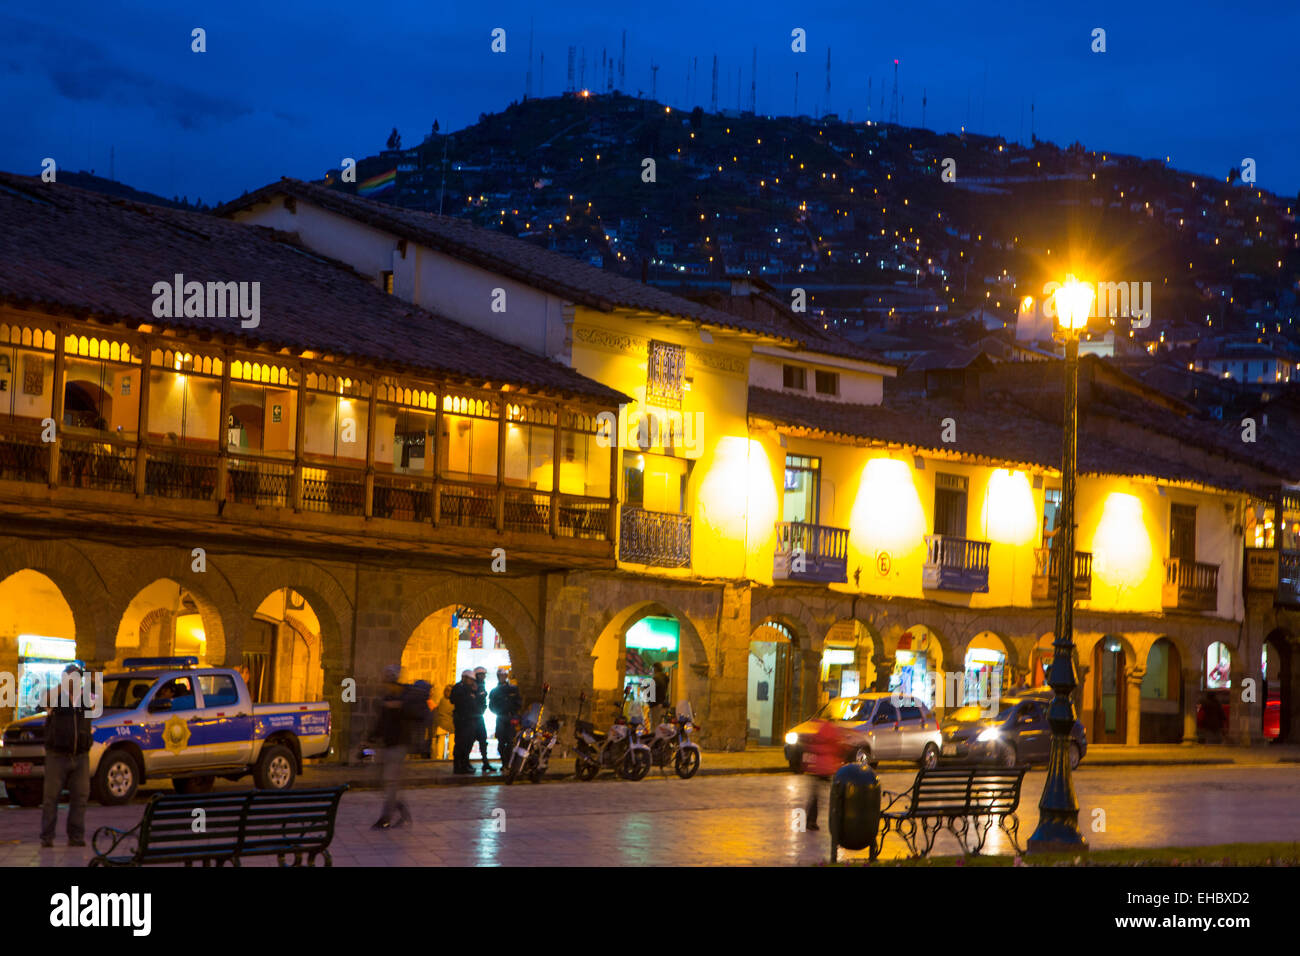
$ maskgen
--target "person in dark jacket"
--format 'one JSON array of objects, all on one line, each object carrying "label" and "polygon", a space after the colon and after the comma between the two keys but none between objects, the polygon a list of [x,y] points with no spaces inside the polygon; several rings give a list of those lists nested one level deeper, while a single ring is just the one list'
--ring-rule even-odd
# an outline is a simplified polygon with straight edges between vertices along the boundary
[{"label": "person in dark jacket", "polygon": [[89,790],[89,752],[92,741],[92,728],[83,693],[83,672],[77,664],[70,664],[65,669],[59,687],[51,692],[55,699],[50,701],[44,731],[45,760],[44,765],[44,797],[42,809],[40,839],[42,847],[52,847],[57,824],[58,798],[65,787],[70,793],[67,827],[68,846],[85,846],[85,816]]},{"label": "person in dark jacket", "polygon": [[496,717],[495,735],[498,742],[499,754],[503,767],[509,765],[514,742],[515,730],[513,722],[519,715],[522,709],[522,698],[518,687],[510,682],[508,672],[504,667],[497,670],[498,683],[489,696],[489,708]]},{"label": "person in dark jacket", "polygon": [[657,726],[671,710],[669,706],[670,684],[669,676],[661,662],[654,662],[652,669],[652,676],[654,692],[651,709],[651,727]]},{"label": "person in dark jacket", "polygon": [[398,795],[404,762],[414,736],[423,725],[424,716],[419,712],[421,708],[427,711],[427,701],[420,700],[399,682],[400,665],[388,665],[383,674],[387,689],[382,699],[372,736],[381,745],[381,775],[385,792],[385,801],[380,818],[372,825],[372,829],[388,829],[393,826],[393,817],[397,813],[399,826],[412,820],[408,808]]},{"label": "person in dark jacket", "polygon": [[450,697],[453,708],[454,744],[453,751],[453,772],[459,774],[473,773],[469,757],[475,734],[474,724],[475,718],[482,711],[476,711],[477,688],[471,670],[467,669],[462,672],[462,680],[451,689]]},{"label": "person in dark jacket", "polygon": [[475,716],[472,733],[472,739],[478,742],[482,759],[482,770],[484,774],[494,772],[495,768],[489,763],[488,748],[488,739],[484,715],[487,711],[488,693],[486,686],[486,668],[479,667],[474,670],[475,692]]}]

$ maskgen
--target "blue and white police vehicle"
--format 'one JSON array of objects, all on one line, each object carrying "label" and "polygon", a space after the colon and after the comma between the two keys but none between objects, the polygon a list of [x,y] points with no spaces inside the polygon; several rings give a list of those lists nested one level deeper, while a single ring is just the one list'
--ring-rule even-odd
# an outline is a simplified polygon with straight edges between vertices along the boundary
[{"label": "blue and white police vehicle", "polygon": [[[104,675],[101,714],[92,720],[93,742],[89,753],[92,795],[101,803],[113,805],[129,802],[143,780],[170,777],[177,792],[194,793],[209,791],[218,776],[235,781],[250,774],[261,789],[289,789],[302,769],[304,759],[329,756],[331,719],[328,702],[254,704],[240,672],[228,668],[199,667],[196,657],[126,658],[123,671]],[[44,751],[44,712],[11,723],[0,737],[0,779],[12,801],[29,807],[42,800]]]}]

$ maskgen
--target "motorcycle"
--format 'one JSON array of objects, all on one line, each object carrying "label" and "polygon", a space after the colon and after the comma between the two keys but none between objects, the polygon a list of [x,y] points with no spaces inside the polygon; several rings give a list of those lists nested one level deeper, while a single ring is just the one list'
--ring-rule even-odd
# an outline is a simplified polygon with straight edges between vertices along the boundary
[{"label": "motorcycle", "polygon": [[689,702],[680,701],[675,715],[668,716],[666,710],[664,717],[655,728],[649,744],[652,764],[662,769],[671,763],[676,774],[683,779],[688,779],[698,772],[701,761],[701,752],[699,746],[690,740],[691,731],[697,729]]},{"label": "motorcycle", "polygon": [[582,708],[587,696],[582,694],[579,700],[579,717],[575,721],[575,775],[579,780],[591,781],[603,770],[614,769],[622,779],[637,781],[645,777],[650,767],[650,750],[641,739],[639,707],[634,706],[632,716],[619,715],[608,733],[597,731],[592,723],[581,718]]},{"label": "motorcycle", "polygon": [[510,759],[505,771],[505,783],[511,785],[518,776],[525,775],[534,783],[539,783],[547,771],[552,750],[557,742],[561,721],[556,717],[551,717],[543,724],[544,703],[550,684],[544,684],[542,701],[534,704],[522,718],[515,718],[516,732]]}]

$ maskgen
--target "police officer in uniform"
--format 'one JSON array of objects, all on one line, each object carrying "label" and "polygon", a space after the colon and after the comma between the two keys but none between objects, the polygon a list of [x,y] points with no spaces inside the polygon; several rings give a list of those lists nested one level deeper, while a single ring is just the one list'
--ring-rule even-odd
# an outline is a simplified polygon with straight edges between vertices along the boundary
[{"label": "police officer in uniform", "polygon": [[522,698],[517,686],[510,682],[508,672],[504,667],[497,670],[498,684],[489,694],[489,707],[496,717],[496,732],[499,754],[503,767],[509,764],[513,747],[515,733],[513,720],[518,717],[522,709]]}]

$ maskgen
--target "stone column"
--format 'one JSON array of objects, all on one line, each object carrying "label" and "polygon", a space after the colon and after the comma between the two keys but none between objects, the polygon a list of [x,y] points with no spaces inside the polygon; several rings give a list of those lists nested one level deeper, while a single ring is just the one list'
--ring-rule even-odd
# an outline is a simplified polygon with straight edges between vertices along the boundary
[{"label": "stone column", "polygon": [[1145,666],[1132,668],[1125,674],[1126,688],[1125,698],[1126,708],[1126,726],[1125,741],[1126,745],[1138,745],[1141,741],[1141,687],[1145,673]]},{"label": "stone column", "polygon": [[1183,733],[1182,742],[1187,743],[1196,742],[1198,737],[1197,720],[1197,709],[1200,699],[1200,669],[1182,669],[1183,721]]},{"label": "stone column", "polygon": [[[1232,656],[1230,667],[1230,688],[1228,692],[1229,720],[1224,732],[1224,742],[1229,745],[1250,746],[1252,741],[1251,726],[1259,724],[1261,704],[1258,699],[1262,691],[1262,683],[1257,674],[1250,674],[1241,666],[1242,654],[1238,653]],[[1249,703],[1242,700],[1243,680],[1249,676],[1255,680],[1256,703]]]}]

